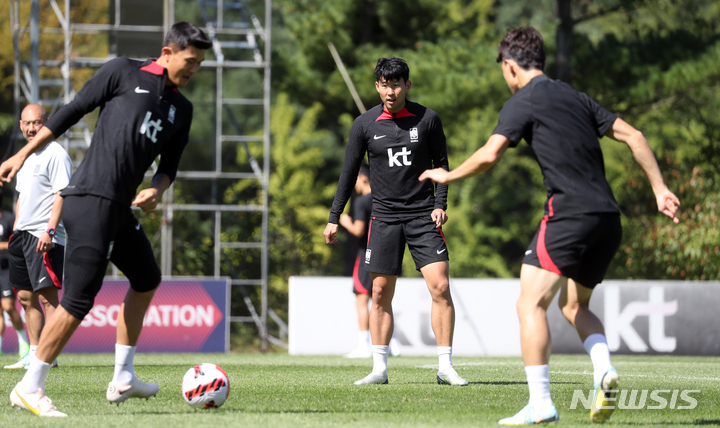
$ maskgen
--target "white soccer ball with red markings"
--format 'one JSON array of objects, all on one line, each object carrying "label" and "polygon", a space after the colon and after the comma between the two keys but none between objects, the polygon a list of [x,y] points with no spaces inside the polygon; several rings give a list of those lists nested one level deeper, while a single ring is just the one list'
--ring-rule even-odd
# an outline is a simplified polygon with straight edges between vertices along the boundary
[{"label": "white soccer ball with red markings", "polygon": [[230,387],[228,378],[224,370],[220,367],[214,364],[208,363],[203,363],[190,368],[186,373],[183,378],[181,387],[184,400],[189,405],[194,408],[200,409],[211,408],[217,408],[223,405],[229,394]]}]

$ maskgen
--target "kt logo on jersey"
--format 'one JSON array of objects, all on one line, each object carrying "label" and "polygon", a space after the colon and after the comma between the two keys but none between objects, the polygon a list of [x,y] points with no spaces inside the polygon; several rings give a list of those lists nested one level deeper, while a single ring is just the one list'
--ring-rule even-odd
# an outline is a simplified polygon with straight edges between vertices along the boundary
[{"label": "kt logo on jersey", "polygon": [[162,124],[162,119],[158,119],[154,121],[150,120],[152,116],[152,111],[147,111],[142,125],[139,132],[146,135],[153,143],[157,143],[157,132],[163,130]]}]

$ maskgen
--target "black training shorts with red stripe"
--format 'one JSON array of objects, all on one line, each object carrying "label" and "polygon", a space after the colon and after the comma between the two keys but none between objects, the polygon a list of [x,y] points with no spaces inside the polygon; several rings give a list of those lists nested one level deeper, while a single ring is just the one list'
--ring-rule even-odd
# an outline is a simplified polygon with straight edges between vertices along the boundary
[{"label": "black training shorts with red stripe", "polygon": [[370,272],[388,275],[400,275],[402,268],[402,263],[406,242],[418,270],[431,263],[442,261],[449,261],[448,251],[445,239],[441,229],[437,227],[429,214],[421,217],[390,221],[377,220],[374,216],[371,220],[369,231],[368,244],[364,258],[365,268]]},{"label": "black training shorts with red stripe", "polygon": [[43,288],[50,287],[62,288],[62,284],[64,260],[64,247],[53,242],[49,251],[38,254],[36,251],[39,239],[27,231],[15,231],[10,239],[8,250],[10,259],[9,268],[9,279],[11,286],[18,290],[37,292]]},{"label": "black training shorts with red stripe", "polygon": [[546,215],[541,222],[539,229],[525,254],[523,263],[538,267],[568,277],[586,288],[593,288],[603,280],[609,266],[619,246],[622,236],[622,230],[619,214],[597,213],[599,214],[580,214],[569,217],[559,217]]}]

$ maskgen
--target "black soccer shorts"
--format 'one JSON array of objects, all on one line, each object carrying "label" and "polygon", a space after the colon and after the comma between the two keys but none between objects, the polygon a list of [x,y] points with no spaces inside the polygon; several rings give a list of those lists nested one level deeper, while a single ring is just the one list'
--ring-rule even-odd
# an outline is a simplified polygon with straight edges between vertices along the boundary
[{"label": "black soccer shorts", "polygon": [[139,223],[129,207],[110,200],[92,195],[70,195],[65,197],[63,208],[63,220],[67,233],[65,269],[65,291],[61,304],[65,310],[78,319],[83,319],[93,306],[94,299],[102,286],[108,263],[111,261],[128,278],[131,288],[138,292],[148,292],[154,290],[160,283],[161,275],[150,244]]},{"label": "black soccer shorts", "polygon": [[606,214],[584,214],[573,217],[561,218],[545,216],[525,255],[523,263],[542,268],[567,277],[588,288],[593,288],[603,280],[609,266],[620,244],[622,233],[620,218],[618,214]]},{"label": "black soccer shorts", "polygon": [[8,249],[10,259],[9,264],[9,278],[11,286],[19,290],[35,292],[48,287],[62,288],[64,252],[64,246],[53,243],[49,251],[38,254],[36,251],[39,239],[27,231],[15,231],[11,237]]},{"label": "black soccer shorts", "polygon": [[442,261],[449,261],[448,249],[441,228],[437,227],[429,214],[418,218],[406,219],[389,222],[379,220],[373,217],[370,223],[368,245],[364,259],[365,267],[369,272],[388,275],[400,275],[402,268],[402,263],[406,242],[418,270],[431,263]]}]

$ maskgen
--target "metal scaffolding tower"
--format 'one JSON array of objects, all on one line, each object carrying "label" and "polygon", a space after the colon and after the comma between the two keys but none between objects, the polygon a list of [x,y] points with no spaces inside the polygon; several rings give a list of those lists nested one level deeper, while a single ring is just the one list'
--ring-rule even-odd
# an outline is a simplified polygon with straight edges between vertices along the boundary
[{"label": "metal scaffolding tower", "polygon": [[[69,0],[9,0],[15,61],[14,95],[17,127],[22,106],[29,102],[44,105],[52,114],[74,98],[73,73],[83,68],[98,68],[119,54],[112,51],[123,43],[132,45],[134,39],[143,35],[162,38],[175,21],[193,21],[203,29],[213,42],[212,58],[203,62],[202,69],[214,69],[214,112],[213,167],[203,171],[178,171],[176,181],[165,194],[158,208],[163,213],[159,234],[161,271],[165,277],[173,274],[173,220],[176,213],[192,211],[214,215],[212,272],[202,272],[209,276],[230,276],[234,296],[242,300],[250,316],[230,316],[230,322],[251,323],[258,328],[261,351],[266,351],[268,341],[286,349],[287,324],[268,306],[268,192],[270,161],[270,112],[271,0],[110,0],[107,23],[73,23],[71,9],[78,6]],[[261,97],[229,97],[224,80],[239,70],[254,70],[262,75]],[[92,133],[84,119],[59,139],[78,166],[90,144]],[[229,238],[222,233],[233,221],[229,214],[255,213],[261,216],[260,236],[253,239]],[[227,186],[220,183],[254,180],[258,183],[258,204],[223,204],[222,192]],[[102,57],[82,57],[74,51],[73,39],[87,35],[106,36],[117,43]],[[210,182],[210,202],[177,204],[176,183],[181,182]],[[228,255],[231,250],[251,250],[260,252],[257,278],[240,278],[240,272],[246,266],[233,266]],[[243,145],[251,172],[228,172],[223,169],[223,144]],[[162,25],[131,25],[126,23],[132,12],[133,3],[140,8],[162,7]],[[245,133],[232,109],[256,105],[262,118],[252,132]],[[56,50],[50,58],[41,58],[40,41],[43,33],[63,37],[62,55]],[[245,287],[261,287],[259,310]],[[268,316],[279,326],[279,338],[268,335]],[[253,12],[251,4],[264,5],[264,24]],[[248,144],[262,144],[262,149],[254,151],[260,162],[253,155]],[[16,128],[13,133],[13,142],[23,138]],[[176,5],[181,7],[187,16],[176,15]],[[30,49],[26,49],[28,36]]]}]

